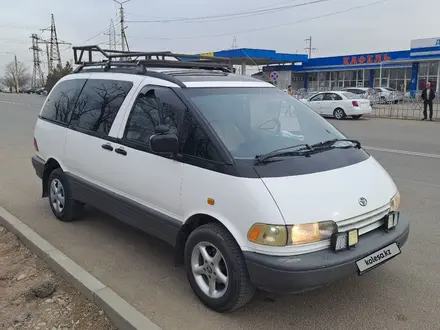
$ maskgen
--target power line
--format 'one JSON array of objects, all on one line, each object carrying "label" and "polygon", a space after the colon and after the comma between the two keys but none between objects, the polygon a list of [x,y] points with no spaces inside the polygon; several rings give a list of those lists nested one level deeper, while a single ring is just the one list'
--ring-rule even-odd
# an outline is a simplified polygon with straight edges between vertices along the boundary
[{"label": "power line", "polygon": [[[138,17],[142,17],[146,20],[151,19],[173,20],[185,19],[187,17],[175,17],[169,18],[171,17],[157,16],[149,16],[147,17],[142,15],[131,13],[125,13],[128,15]],[[300,0],[286,0],[288,1],[284,1],[269,5],[267,5],[260,7],[253,8],[253,10],[263,9],[270,8],[281,5],[282,4],[296,2]],[[241,13],[245,13],[248,11],[240,11],[242,12],[236,12],[232,14]],[[231,15],[231,13],[227,14],[222,14],[225,15]],[[201,18],[199,17],[194,17],[197,18]]]},{"label": "power line", "polygon": [[169,23],[173,22],[192,23],[208,22],[221,21],[256,16],[291,9],[329,1],[331,0],[312,0],[314,1],[305,2],[298,4],[293,4],[279,7],[250,10],[246,11],[233,13],[218,15],[203,16],[199,17],[171,19],[149,20],[127,20],[127,22],[134,23]]},{"label": "power line", "polygon": [[104,35],[110,31],[110,28],[113,28],[118,27],[116,26],[120,24],[120,22],[116,22],[110,27],[109,27],[93,36],[82,42],[82,44],[85,44],[90,41],[100,36]]},{"label": "power line", "polygon": [[0,28],[15,29],[26,30],[30,30],[34,31],[39,29],[37,28],[33,28],[20,26],[8,25],[2,24],[1,23]]},{"label": "power line", "polygon": [[129,37],[130,39],[147,40],[183,40],[198,39],[218,37],[250,33],[258,31],[267,30],[297,24],[311,21],[340,14],[360,9],[382,3],[383,3],[389,0],[381,0],[373,2],[367,4],[348,8],[343,10],[333,12],[309,18],[295,21],[286,23],[269,26],[251,29],[233,32],[207,35],[198,36],[180,37],[159,38],[147,37]]}]

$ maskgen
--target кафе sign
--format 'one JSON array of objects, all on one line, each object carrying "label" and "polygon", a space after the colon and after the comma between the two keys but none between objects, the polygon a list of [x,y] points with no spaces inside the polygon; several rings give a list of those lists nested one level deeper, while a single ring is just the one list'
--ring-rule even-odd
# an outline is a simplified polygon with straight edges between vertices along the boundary
[{"label": "\u043a\u0430\u0444\u0435 sign", "polygon": [[391,58],[388,54],[384,53],[379,53],[381,54],[363,55],[358,55],[343,57],[343,64],[346,65],[350,65],[369,64],[380,63],[384,61],[388,61],[392,59]]}]

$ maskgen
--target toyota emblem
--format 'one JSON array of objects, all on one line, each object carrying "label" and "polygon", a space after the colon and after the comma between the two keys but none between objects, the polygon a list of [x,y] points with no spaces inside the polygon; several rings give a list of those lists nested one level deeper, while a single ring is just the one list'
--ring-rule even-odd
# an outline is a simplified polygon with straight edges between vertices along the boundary
[{"label": "toyota emblem", "polygon": [[367,201],[366,198],[362,197],[358,199],[358,201],[361,206],[364,207],[367,205]]}]

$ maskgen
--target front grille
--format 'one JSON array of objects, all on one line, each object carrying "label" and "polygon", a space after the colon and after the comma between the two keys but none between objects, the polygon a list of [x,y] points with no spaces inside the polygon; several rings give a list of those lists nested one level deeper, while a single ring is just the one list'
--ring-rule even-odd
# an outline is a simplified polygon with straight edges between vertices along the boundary
[{"label": "front grille", "polygon": [[371,211],[355,217],[350,218],[337,222],[339,232],[343,232],[354,229],[359,229],[359,235],[362,235],[371,231],[378,228],[384,224],[384,219],[385,215],[389,213],[390,208],[390,204],[386,204],[386,205]]}]

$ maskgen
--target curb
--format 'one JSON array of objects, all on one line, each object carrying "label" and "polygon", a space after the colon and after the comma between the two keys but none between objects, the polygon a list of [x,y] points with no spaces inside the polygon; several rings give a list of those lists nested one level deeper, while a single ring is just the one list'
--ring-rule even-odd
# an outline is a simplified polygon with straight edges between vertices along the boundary
[{"label": "curb", "polygon": [[112,322],[121,330],[162,330],[160,328],[126,301],[60,251],[25,224],[9,212],[0,206],[0,224],[15,235],[33,252],[41,258],[56,272],[104,311]]}]

